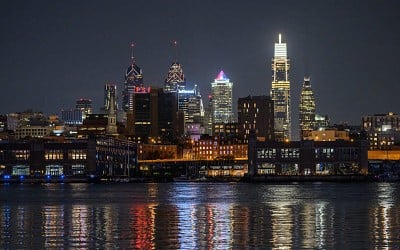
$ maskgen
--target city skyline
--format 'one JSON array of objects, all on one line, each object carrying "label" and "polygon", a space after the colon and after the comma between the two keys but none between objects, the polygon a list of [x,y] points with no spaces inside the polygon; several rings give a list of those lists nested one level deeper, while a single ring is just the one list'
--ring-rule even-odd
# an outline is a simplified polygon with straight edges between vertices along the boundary
[{"label": "city skyline", "polygon": [[[131,61],[131,43],[135,43],[135,58],[137,64],[143,71],[145,85],[163,86],[165,73],[173,60],[177,59],[184,68],[188,86],[198,85],[204,97],[211,93],[209,82],[213,80],[217,71],[224,70],[235,84],[233,91],[233,104],[238,98],[250,95],[269,94],[271,74],[270,64],[277,35],[281,33],[288,46],[288,55],[292,62],[291,85],[292,108],[298,106],[303,76],[307,73],[313,80],[313,88],[319,114],[328,114],[333,123],[344,121],[359,124],[362,116],[367,114],[392,112],[399,113],[399,103],[396,94],[400,88],[398,77],[390,72],[398,72],[398,65],[400,35],[396,30],[400,22],[398,15],[399,3],[395,1],[334,1],[328,2],[310,1],[304,4],[293,1],[271,2],[255,1],[244,4],[238,1],[210,1],[194,2],[174,1],[167,3],[160,1],[140,1],[133,3],[122,1],[115,3],[101,2],[73,3],[45,1],[38,3],[7,2],[0,11],[2,39],[0,49],[3,59],[1,63],[0,80],[3,89],[0,100],[0,114],[21,111],[30,108],[50,114],[73,106],[76,99],[83,98],[93,99],[94,113],[102,106],[104,83],[116,83],[119,91],[123,89],[124,74]],[[296,131],[297,108],[293,108],[291,116],[293,121],[292,131]],[[177,52],[174,48],[173,41],[178,41]]]}]

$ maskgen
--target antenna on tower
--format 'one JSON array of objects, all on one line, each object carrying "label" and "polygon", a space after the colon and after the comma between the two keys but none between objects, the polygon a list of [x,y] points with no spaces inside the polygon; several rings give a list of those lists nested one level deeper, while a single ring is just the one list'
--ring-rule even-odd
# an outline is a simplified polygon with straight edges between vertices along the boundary
[{"label": "antenna on tower", "polygon": [[281,33],[279,33],[279,45],[281,42]]},{"label": "antenna on tower", "polygon": [[135,62],[134,51],[134,43],[131,43],[130,47],[131,45],[131,56],[132,64],[136,63]]},{"label": "antenna on tower", "polygon": [[174,43],[175,58],[175,62],[177,62],[178,52],[177,43],[176,39],[173,43]]}]

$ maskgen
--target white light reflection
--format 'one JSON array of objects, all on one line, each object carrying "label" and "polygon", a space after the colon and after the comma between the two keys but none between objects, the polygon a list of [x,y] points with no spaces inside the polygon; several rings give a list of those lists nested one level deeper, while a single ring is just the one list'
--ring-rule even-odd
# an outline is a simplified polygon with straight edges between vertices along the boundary
[{"label": "white light reflection", "polygon": [[395,203],[394,197],[395,193],[394,183],[379,183],[377,190],[377,206],[373,208],[372,215],[372,235],[375,246],[380,248],[387,249],[391,247],[392,242],[394,235],[390,235],[393,227],[392,223],[394,222],[396,218],[393,218],[392,213],[396,212],[396,208],[393,207]]}]

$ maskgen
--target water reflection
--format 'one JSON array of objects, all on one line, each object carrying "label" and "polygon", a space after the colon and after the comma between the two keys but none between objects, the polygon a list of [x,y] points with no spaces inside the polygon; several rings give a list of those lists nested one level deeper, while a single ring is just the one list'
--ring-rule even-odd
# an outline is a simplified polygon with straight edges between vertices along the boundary
[{"label": "water reflection", "polygon": [[336,184],[299,184],[277,185],[176,183],[175,184],[107,185],[75,185],[9,186],[0,188],[0,197],[3,202],[0,205],[0,248],[12,249],[29,248],[41,249],[46,248],[73,248],[96,249],[100,248],[147,249],[171,248],[176,249],[236,249],[251,248],[316,249],[349,248],[388,248],[399,247],[400,235],[399,185],[390,183],[356,184],[352,185]]},{"label": "water reflection", "polygon": [[397,244],[397,247],[400,247],[400,236],[399,232],[400,224],[400,208],[397,200],[396,203],[396,191],[398,196],[399,189],[397,184],[391,183],[379,183],[376,189],[376,205],[371,208],[371,217],[370,228],[372,233],[371,237],[373,241],[376,248],[383,249],[387,249],[394,244]]}]

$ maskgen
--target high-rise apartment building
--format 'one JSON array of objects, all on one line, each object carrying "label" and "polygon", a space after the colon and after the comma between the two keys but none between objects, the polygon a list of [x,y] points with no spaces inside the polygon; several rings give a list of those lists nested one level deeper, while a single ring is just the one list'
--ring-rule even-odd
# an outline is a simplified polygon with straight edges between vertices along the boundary
[{"label": "high-rise apartment building", "polygon": [[239,134],[244,143],[248,143],[248,140],[251,132],[255,133],[255,135],[259,141],[269,141],[274,139],[274,107],[273,102],[269,96],[247,96],[249,97],[239,98],[238,101],[238,118]]},{"label": "high-rise apartment building", "polygon": [[279,34],[279,42],[275,44],[274,56],[272,60],[272,86],[270,94],[271,97],[274,102],[274,109],[275,131],[275,139],[279,141],[286,141],[291,139],[291,116],[290,93],[290,81],[289,77],[290,61],[287,55],[287,48],[286,43],[282,43],[281,34]]},{"label": "high-rise apartment building", "polygon": [[302,139],[308,137],[309,132],[310,132],[315,129],[315,101],[310,81],[310,77],[304,77],[304,81],[302,87],[300,98],[299,111],[300,138]]},{"label": "high-rise apartment building", "polygon": [[213,123],[228,123],[233,121],[232,93],[233,84],[221,69],[218,75],[214,82],[211,83],[212,99],[212,113]]}]

